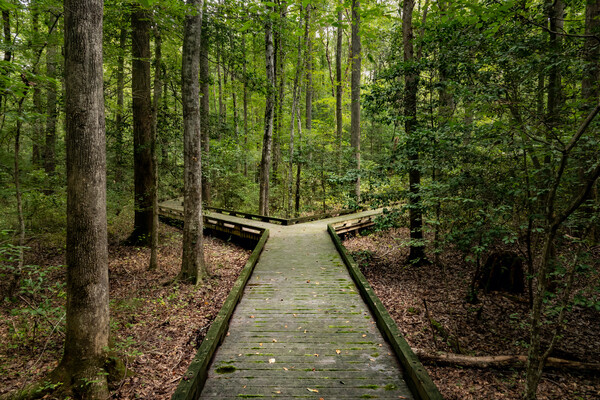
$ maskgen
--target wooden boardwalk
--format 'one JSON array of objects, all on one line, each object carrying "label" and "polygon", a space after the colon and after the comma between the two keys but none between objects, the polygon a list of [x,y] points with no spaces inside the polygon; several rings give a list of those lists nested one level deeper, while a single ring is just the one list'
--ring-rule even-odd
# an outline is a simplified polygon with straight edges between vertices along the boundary
[{"label": "wooden boardwalk", "polygon": [[370,215],[372,211],[293,226],[282,226],[219,214],[222,219],[270,229],[270,237],[230,321],[228,333],[214,356],[200,399],[281,398],[347,399],[352,398],[410,399],[414,398],[403,377],[403,371],[393,351],[380,332],[373,317],[358,291],[327,231],[327,223]]}]

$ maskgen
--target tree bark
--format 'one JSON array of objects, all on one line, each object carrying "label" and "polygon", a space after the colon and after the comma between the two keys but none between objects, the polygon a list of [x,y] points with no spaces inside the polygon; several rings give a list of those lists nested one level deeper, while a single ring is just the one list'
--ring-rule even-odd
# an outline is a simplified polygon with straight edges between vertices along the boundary
[{"label": "tree bark", "polygon": [[338,25],[337,30],[336,53],[336,80],[335,85],[336,107],[336,134],[337,164],[339,169],[341,165],[341,156],[343,133],[342,96],[343,91],[342,82],[343,79],[342,74],[342,45],[343,38],[342,15],[343,0],[340,0],[339,9],[337,13],[337,21]]},{"label": "tree bark", "polygon": [[[46,69],[49,80],[47,88],[46,121],[46,130],[44,152],[44,169],[47,174],[51,174],[55,173],[56,163],[55,149],[56,145],[56,126],[58,113],[57,104],[57,85],[55,80],[57,79],[57,45],[54,36],[51,32],[48,39],[48,43],[46,51]],[[52,22],[49,21],[49,29],[50,31]]]},{"label": "tree bark", "polygon": [[[487,369],[490,368],[517,368],[522,369],[526,367],[527,356],[521,355],[472,356],[441,352],[437,352],[433,353],[423,349],[412,349],[421,361],[443,365],[458,366]],[[548,368],[568,369],[589,372],[596,372],[600,371],[600,363],[593,363],[581,362],[551,357],[549,357],[546,364]]]},{"label": "tree bark", "polygon": [[184,131],[184,213],[183,254],[181,271],[179,276],[181,280],[190,281],[195,284],[201,283],[208,275],[203,253],[203,226],[201,182],[202,178],[201,159],[202,154],[201,141],[200,86],[199,80],[200,64],[200,45],[202,22],[202,0],[187,0],[188,9],[185,21],[182,61],[182,88]]},{"label": "tree bark", "polygon": [[152,115],[151,151],[153,168],[152,185],[150,192],[152,203],[152,217],[151,240],[151,255],[148,270],[157,270],[158,262],[159,218],[158,207],[158,165],[156,148],[158,133],[158,127],[159,119],[161,115],[160,110],[162,94],[162,71],[161,67],[162,61],[162,40],[160,28],[157,24],[154,28],[155,49],[153,94]]},{"label": "tree bark", "polygon": [[106,168],[102,46],[103,1],[97,0],[65,0],[65,91],[67,164],[67,293],[65,346],[62,360],[54,374],[68,386],[73,385],[78,397],[89,399],[105,399],[109,397],[106,377],[103,371],[105,350],[108,346],[109,328],[109,295],[106,214]]},{"label": "tree bark", "polygon": [[306,80],[305,103],[305,125],[308,137],[312,129],[312,111],[313,89],[313,82],[312,71],[313,65],[312,42],[310,29],[311,25],[311,11],[312,7],[310,3],[306,7],[306,38],[307,36],[306,45]]},{"label": "tree bark", "polygon": [[119,53],[117,59],[117,98],[116,123],[116,145],[117,143],[116,154],[115,179],[118,182],[122,181],[125,167],[124,155],[125,151],[124,146],[124,124],[123,120],[124,104],[124,58],[127,36],[127,30],[124,25],[126,21],[124,16],[123,25],[120,32],[119,41]]},{"label": "tree bark", "polygon": [[[244,135],[243,164],[244,176],[247,177],[248,175],[248,166],[247,155],[248,149],[247,145],[248,141],[248,101],[247,78],[247,66],[246,59],[244,56],[243,65],[243,74],[244,78],[243,87],[243,113]],[[245,55],[246,49],[246,36],[244,32],[242,35],[242,50]]]},{"label": "tree bark", "polygon": [[208,22],[205,13],[203,18],[200,45],[200,76],[201,94],[200,103],[202,143],[202,161],[203,165],[202,188],[202,197],[204,205],[210,206],[211,202],[211,188],[210,175],[208,169],[210,158],[210,122],[209,118],[210,112],[210,81],[209,56],[209,41],[208,30],[206,27]]},{"label": "tree bark", "polygon": [[[42,141],[43,133],[43,118],[41,85],[38,78],[40,74],[38,64],[36,63],[33,68],[32,72],[37,82],[33,89],[33,99],[34,111],[39,115],[33,123],[33,134],[32,157],[32,162],[35,166],[40,165],[41,154],[40,156],[40,145]],[[32,48],[37,50],[37,49],[40,44],[39,21],[39,8],[37,2],[32,2],[30,5],[30,10],[32,18],[33,40]]]},{"label": "tree bark", "polygon": [[360,107],[361,63],[361,50],[360,27],[360,0],[352,0],[352,65],[351,88],[351,146],[353,149],[355,161],[355,165],[357,176],[356,176],[354,192],[357,204],[361,202],[360,189],[360,125]]},{"label": "tree bark", "polygon": [[598,98],[599,92],[598,82],[600,78],[600,68],[599,64],[600,58],[600,43],[596,39],[588,36],[596,35],[600,32],[600,0],[587,0],[586,5],[586,10],[585,35],[589,37],[585,38],[583,55],[585,64],[583,72],[582,87],[582,97],[592,106],[595,104],[593,100]]},{"label": "tree bark", "polygon": [[265,17],[265,50],[266,72],[267,81],[266,84],[266,100],[264,122],[264,132],[261,163],[260,166],[260,175],[259,210],[259,214],[269,216],[269,193],[272,144],[274,113],[275,79],[274,72],[273,24],[270,16],[274,12],[272,6],[267,6],[268,13]]},{"label": "tree bark", "polygon": [[408,138],[409,147],[408,151],[409,171],[409,217],[411,245],[408,261],[419,265],[426,262],[423,245],[422,218],[421,202],[419,190],[421,175],[419,164],[419,152],[416,135],[417,121],[417,95],[419,80],[419,74],[416,69],[413,45],[413,26],[412,21],[414,5],[414,0],[406,0],[403,4],[403,11],[402,15],[404,60],[406,71],[404,78],[405,82],[404,97],[405,132]]},{"label": "tree bark", "polygon": [[152,152],[154,148],[152,133],[152,104],[151,100],[150,47],[150,14],[138,5],[133,5],[131,18],[132,30],[132,89],[133,111],[134,161],[135,210],[134,229],[128,241],[133,244],[146,245],[150,244],[151,233],[153,221],[153,207],[152,192],[154,171],[154,167]]}]

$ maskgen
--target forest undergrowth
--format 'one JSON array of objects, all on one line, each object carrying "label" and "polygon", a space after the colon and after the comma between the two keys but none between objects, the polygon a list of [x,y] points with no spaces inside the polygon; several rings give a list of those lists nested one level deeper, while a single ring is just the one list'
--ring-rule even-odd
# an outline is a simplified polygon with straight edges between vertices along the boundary
[{"label": "forest undergrowth", "polygon": [[[516,296],[498,292],[483,293],[479,291],[477,305],[466,301],[474,268],[465,261],[461,252],[449,250],[440,254],[438,263],[421,267],[407,266],[408,248],[400,243],[409,239],[408,229],[402,228],[349,238],[343,243],[351,252],[380,299],[396,322],[411,347],[432,354],[437,352],[456,353],[474,356],[501,355],[526,355],[528,340],[528,308],[526,295]],[[521,399],[525,381],[524,368],[471,368],[459,366],[436,365],[432,362],[424,362],[425,367],[446,400],[493,399]],[[600,312],[576,306],[567,316],[568,320],[562,338],[552,356],[570,360],[597,363],[600,358]],[[568,370],[547,370],[543,375],[538,391],[538,400],[562,399],[585,400],[600,399],[600,376]],[[592,250],[595,272],[600,262],[600,245]],[[598,274],[590,277],[598,282]]]},{"label": "forest undergrowth", "polygon": [[[111,321],[111,344],[127,367],[128,372],[115,379],[111,389],[111,399],[170,399],[181,377],[185,373],[209,327],[216,316],[251,252],[235,245],[209,236],[205,237],[205,253],[212,276],[204,285],[166,284],[177,275],[181,266],[181,231],[161,224],[161,234],[158,270],[148,271],[150,249],[120,245],[126,236],[124,232],[112,238],[109,248],[110,305]],[[34,241],[27,252],[27,264],[36,266],[26,269],[14,301],[0,302],[0,317],[3,322],[0,326],[0,395],[21,389],[41,378],[56,366],[61,357],[64,343],[65,263],[63,250]]]}]

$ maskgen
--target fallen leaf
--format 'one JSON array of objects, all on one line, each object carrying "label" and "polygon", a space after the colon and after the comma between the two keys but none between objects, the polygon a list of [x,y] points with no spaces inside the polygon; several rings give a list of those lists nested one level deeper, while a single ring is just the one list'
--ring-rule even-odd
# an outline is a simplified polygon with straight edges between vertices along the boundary
[{"label": "fallen leaf", "polygon": [[319,357],[319,354],[315,353],[314,355],[317,357]]},{"label": "fallen leaf", "polygon": [[263,343],[259,343],[259,346],[263,346]]},{"label": "fallen leaf", "polygon": [[275,344],[277,341],[276,339],[272,339],[272,340]]},{"label": "fallen leaf", "polygon": [[307,389],[309,392],[318,393],[318,390],[316,389],[307,388]]},{"label": "fallen leaf", "polygon": [[251,315],[250,318],[255,318],[254,315]]},{"label": "fallen leaf", "polygon": [[288,371],[288,368],[284,367],[282,368],[286,371]]},{"label": "fallen leaf", "polygon": [[364,334],[362,336],[363,338],[367,336],[368,335]]},{"label": "fallen leaf", "polygon": [[271,364],[272,364],[276,362],[275,358],[271,358],[268,360],[270,365]]},{"label": "fallen leaf", "polygon": [[336,351],[337,354],[340,354],[341,352],[338,348]]}]

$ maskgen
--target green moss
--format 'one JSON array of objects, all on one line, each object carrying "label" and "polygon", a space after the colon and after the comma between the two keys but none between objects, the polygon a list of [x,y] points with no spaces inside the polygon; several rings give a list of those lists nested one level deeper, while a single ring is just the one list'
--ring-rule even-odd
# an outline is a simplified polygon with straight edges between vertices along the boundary
[{"label": "green moss", "polygon": [[383,388],[387,391],[390,391],[397,390],[397,386],[393,384],[388,384]]},{"label": "green moss", "polygon": [[216,368],[216,372],[220,374],[232,373],[236,371],[236,367],[235,367],[232,365],[225,365],[227,366],[223,366]]},{"label": "green moss", "polygon": [[373,356],[374,358],[379,356],[379,353],[375,353],[371,354],[372,358]]},{"label": "green moss", "polygon": [[358,387],[361,388],[372,389],[375,390],[379,388],[379,387],[380,386],[376,385],[370,384],[372,385],[363,385]]}]

